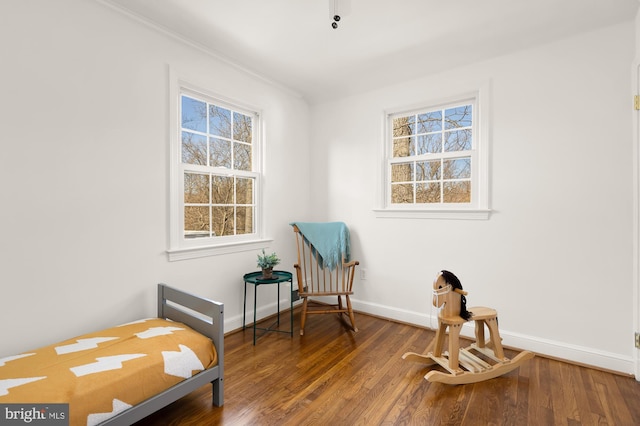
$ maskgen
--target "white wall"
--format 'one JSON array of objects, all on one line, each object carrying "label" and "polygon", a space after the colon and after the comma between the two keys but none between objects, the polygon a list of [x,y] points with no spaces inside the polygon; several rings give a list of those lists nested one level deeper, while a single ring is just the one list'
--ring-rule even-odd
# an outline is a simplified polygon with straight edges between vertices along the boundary
[{"label": "white wall", "polygon": [[[0,216],[0,358],[96,329],[155,314],[156,283],[164,282],[225,302],[226,330],[239,327],[242,314],[242,274],[256,269],[256,251],[175,262],[167,261],[168,231],[169,66],[208,82],[209,88],[221,95],[261,108],[266,122],[266,224],[273,248],[284,258],[283,266],[288,268],[294,263],[295,247],[293,233],[288,223],[306,216],[308,208],[300,194],[308,194],[309,181],[301,170],[308,161],[309,115],[307,104],[294,94],[264,82],[127,17],[98,2],[78,0],[33,0],[0,2],[0,147],[0,195],[2,202]],[[259,298],[265,314],[275,301],[275,297]]]},{"label": "white wall", "polygon": [[[321,160],[314,167],[313,187],[325,189],[316,206],[327,206],[327,220],[345,220],[351,228],[355,256],[367,271],[367,280],[356,283],[357,309],[424,325],[433,325],[430,298],[431,282],[440,269],[449,269],[461,278],[464,288],[469,291],[468,304],[496,307],[505,344],[629,373],[633,373],[632,234],[632,164],[631,65],[635,46],[632,21],[536,48],[321,105],[312,108],[312,158]],[[376,218],[372,210],[377,204],[377,179],[384,109],[417,104],[472,89],[489,80],[491,87],[491,218],[486,221]]]}]

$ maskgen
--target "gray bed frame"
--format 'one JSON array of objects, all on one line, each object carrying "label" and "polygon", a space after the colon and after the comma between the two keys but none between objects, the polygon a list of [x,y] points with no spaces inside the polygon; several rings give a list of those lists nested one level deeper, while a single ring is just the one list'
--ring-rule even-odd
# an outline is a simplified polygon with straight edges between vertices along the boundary
[{"label": "gray bed frame", "polygon": [[211,338],[215,345],[218,359],[218,365],[203,371],[175,385],[159,394],[128,409],[100,424],[112,426],[129,425],[140,420],[166,406],[208,383],[212,383],[212,403],[216,406],[222,406],[224,398],[223,381],[224,351],[224,313],[223,304],[212,300],[196,296],[168,286],[164,284],[158,284],[158,317],[184,323],[198,332]]}]

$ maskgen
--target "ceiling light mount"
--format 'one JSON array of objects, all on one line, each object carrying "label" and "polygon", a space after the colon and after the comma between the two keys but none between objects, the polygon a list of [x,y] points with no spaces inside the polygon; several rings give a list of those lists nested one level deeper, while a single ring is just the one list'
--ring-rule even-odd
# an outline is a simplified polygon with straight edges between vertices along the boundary
[{"label": "ceiling light mount", "polygon": [[331,24],[333,29],[337,29],[338,27],[338,23],[340,20],[341,19],[339,15],[334,15],[332,24]]},{"label": "ceiling light mount", "polygon": [[338,27],[338,23],[341,19],[340,15],[338,14],[338,10],[337,6],[338,0],[334,0],[333,3],[333,21],[331,25],[333,29],[337,29]]}]

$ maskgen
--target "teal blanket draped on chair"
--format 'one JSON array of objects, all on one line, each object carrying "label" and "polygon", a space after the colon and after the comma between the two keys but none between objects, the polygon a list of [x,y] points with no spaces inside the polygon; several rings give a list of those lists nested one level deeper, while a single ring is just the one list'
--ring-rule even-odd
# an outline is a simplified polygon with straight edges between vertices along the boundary
[{"label": "teal blanket draped on chair", "polygon": [[304,238],[313,245],[322,259],[324,265],[331,270],[342,263],[343,259],[347,263],[350,259],[350,238],[349,231],[345,223],[341,222],[291,222],[292,226],[297,226]]}]

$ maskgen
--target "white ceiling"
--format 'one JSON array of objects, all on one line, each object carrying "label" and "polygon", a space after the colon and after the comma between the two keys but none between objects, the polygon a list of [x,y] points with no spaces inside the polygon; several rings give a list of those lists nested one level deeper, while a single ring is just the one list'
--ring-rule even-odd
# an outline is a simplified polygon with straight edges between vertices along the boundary
[{"label": "white ceiling", "polygon": [[[102,0],[157,26],[176,34],[243,68],[289,88],[312,102],[316,102],[366,90],[495,56],[615,23],[634,19],[639,4],[637,0],[333,0]],[[334,4],[341,18],[338,29],[332,29]]]}]

